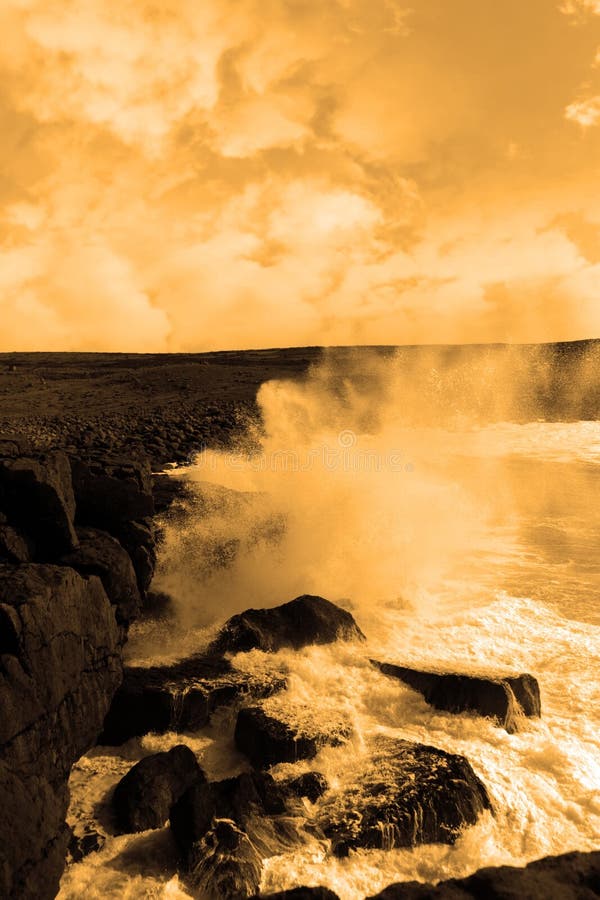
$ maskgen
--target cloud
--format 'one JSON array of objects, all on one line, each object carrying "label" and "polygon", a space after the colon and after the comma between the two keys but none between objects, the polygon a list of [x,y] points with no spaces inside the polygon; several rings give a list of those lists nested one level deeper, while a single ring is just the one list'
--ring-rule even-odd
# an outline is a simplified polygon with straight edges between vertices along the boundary
[{"label": "cloud", "polygon": [[[529,339],[536,326],[540,339],[600,333],[600,315],[588,299],[596,275],[588,231],[600,217],[592,184],[599,148],[595,89],[589,80],[600,20],[589,2],[565,4],[562,12],[547,0],[509,1],[490,11],[475,0],[426,0],[413,9],[398,0],[223,0],[155,2],[148,0],[7,0],[0,11],[0,27],[12,38],[0,47],[0,125],[3,131],[3,176],[0,180],[0,348],[183,350],[292,344],[469,340]],[[569,24],[587,10],[585,28]],[[555,311],[544,316],[544,301]]]}]

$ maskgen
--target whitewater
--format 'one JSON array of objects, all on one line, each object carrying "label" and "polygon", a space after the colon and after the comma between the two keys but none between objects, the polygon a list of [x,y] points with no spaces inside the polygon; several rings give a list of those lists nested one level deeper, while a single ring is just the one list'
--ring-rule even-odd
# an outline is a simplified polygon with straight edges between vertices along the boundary
[{"label": "whitewater", "polygon": [[[452,846],[433,845],[407,850],[359,851],[342,860],[332,857],[325,842],[308,837],[301,846],[265,860],[262,891],[279,890],[303,884],[326,884],[344,900],[358,900],[400,880],[436,881],[465,875],[487,865],[522,864],[545,855],[600,846],[600,509],[597,502],[600,473],[600,423],[584,422],[406,424],[396,392],[387,392],[373,415],[373,398],[319,377],[306,386],[271,382],[259,394],[263,425],[257,444],[227,454],[204,450],[189,468],[172,473],[193,486],[186,509],[173,521],[165,521],[156,585],[172,595],[177,616],[169,622],[139,622],[130,632],[125,661],[143,665],[174,661],[203,648],[226,618],[249,607],[275,606],[305,592],[318,594],[350,610],[368,639],[366,645],[340,644],[267,654],[257,651],[234,656],[233,665],[246,671],[286,675],[288,690],[265,701],[268,710],[292,722],[352,729],[349,744],[323,749],[313,761],[274,767],[274,778],[316,769],[326,776],[331,788],[323,801],[334,805],[378,735],[408,739],[465,755],[488,789],[494,806]],[[91,823],[108,836],[104,848],[65,870],[59,898],[183,898],[191,896],[176,871],[176,858],[167,827],[140,835],[114,835],[108,810],[110,791],[131,765],[143,756],[183,742],[191,746],[210,779],[225,778],[249,767],[233,745],[234,712],[221,710],[207,728],[193,734],[146,735],[119,748],[96,748],[76,764],[71,779],[71,823]],[[420,695],[377,671],[368,661],[371,657],[401,665],[495,675],[531,672],[540,682],[543,718],[524,720],[517,734],[509,734],[481,716],[445,714],[428,706]],[[307,820],[315,811],[305,800]]]}]

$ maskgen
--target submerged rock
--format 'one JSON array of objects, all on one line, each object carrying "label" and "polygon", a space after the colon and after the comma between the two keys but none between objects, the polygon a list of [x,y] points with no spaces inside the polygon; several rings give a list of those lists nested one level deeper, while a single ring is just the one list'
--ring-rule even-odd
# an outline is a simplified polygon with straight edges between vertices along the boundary
[{"label": "submerged rock", "polygon": [[91,853],[100,851],[105,844],[106,838],[103,834],[89,826],[79,833],[72,828],[68,848],[68,852],[72,862],[79,862]]},{"label": "submerged rock", "polygon": [[429,746],[402,740],[379,739],[364,766],[357,768],[355,782],[338,794],[325,799],[320,814],[320,823],[324,833],[331,839],[334,855],[345,856],[352,849],[367,848],[390,849],[428,843],[453,844],[464,827],[475,824],[482,812],[492,808],[486,788],[474,772],[466,758]]},{"label": "submerged rock", "polygon": [[600,850],[589,853],[575,852],[535,861],[522,868],[505,866],[485,868],[464,879],[452,879],[435,885],[413,882],[399,883],[390,886],[367,900],[556,900],[588,900],[600,896]]},{"label": "submerged rock", "polygon": [[106,532],[93,528],[78,527],[77,532],[79,540],[79,547],[61,558],[61,564],[70,566],[83,575],[96,575],[100,578],[110,602],[114,605],[117,621],[121,624],[126,625],[138,616],[141,609],[141,598],[134,569],[129,555],[117,540]]},{"label": "submerged rock", "polygon": [[295,763],[299,760],[314,758],[322,747],[328,744],[335,746],[342,743],[342,737],[347,737],[348,733],[329,734],[316,732],[310,734],[302,731],[265,713],[261,707],[246,707],[239,711],[236,724],[234,738],[237,748],[247,756],[256,768],[266,768],[281,762]]},{"label": "submerged rock", "polygon": [[235,653],[257,649],[272,653],[283,648],[299,649],[312,644],[325,644],[340,640],[364,640],[364,636],[350,613],[321,597],[309,595],[304,595],[278,607],[266,609],[250,609],[229,619],[222,628],[212,646],[214,651]]},{"label": "submerged rock", "polygon": [[263,698],[284,687],[286,683],[282,679],[256,677],[235,669],[226,658],[211,655],[197,654],[172,665],[146,667],[125,667],[122,685],[114,698],[104,724],[104,729],[99,738],[99,744],[118,745],[132,737],[152,733],[193,731],[205,726],[216,709],[246,697]]},{"label": "submerged rock", "polygon": [[287,792],[294,796],[301,798],[307,798],[310,802],[315,803],[329,789],[329,785],[325,776],[318,772],[312,771],[303,774],[295,778],[284,781],[283,784]]},{"label": "submerged rock", "polygon": [[537,680],[528,674],[498,678],[478,677],[462,674],[424,671],[372,661],[384,674],[397,678],[422,694],[427,702],[436,708],[451,712],[472,711],[492,719],[511,733],[518,730],[518,716],[539,717],[541,713],[540,692]]},{"label": "submerged rock", "polygon": [[112,803],[119,829],[124,832],[136,832],[162,827],[169,817],[170,808],[194,782],[203,780],[204,776],[194,754],[190,748],[184,745],[178,745],[167,752],[156,753],[143,759],[132,768],[117,785],[113,794]]}]

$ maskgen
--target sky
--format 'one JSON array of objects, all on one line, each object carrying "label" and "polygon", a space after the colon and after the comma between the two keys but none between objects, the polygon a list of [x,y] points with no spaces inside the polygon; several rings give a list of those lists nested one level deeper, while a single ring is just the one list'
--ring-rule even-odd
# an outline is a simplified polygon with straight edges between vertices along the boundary
[{"label": "sky", "polygon": [[2,0],[0,21],[0,350],[191,351],[275,346],[567,340],[600,336],[600,0],[312,0]]}]

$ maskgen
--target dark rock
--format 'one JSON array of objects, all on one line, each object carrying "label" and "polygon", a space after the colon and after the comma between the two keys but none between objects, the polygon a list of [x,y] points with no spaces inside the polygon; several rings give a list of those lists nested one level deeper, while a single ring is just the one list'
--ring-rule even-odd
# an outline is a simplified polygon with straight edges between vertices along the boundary
[{"label": "dark rock", "polygon": [[77,505],[77,522],[82,525],[87,525],[103,529],[111,533],[125,521],[139,520],[154,515],[154,506],[149,463],[144,460],[120,459],[111,457],[101,458],[72,459],[73,486]]},{"label": "dark rock", "polygon": [[351,614],[330,602],[318,596],[304,595],[278,607],[267,609],[251,609],[229,619],[222,628],[213,645],[214,651],[238,653],[256,648],[268,652],[273,652],[285,647],[296,649],[312,644],[324,644],[339,640],[365,639]]},{"label": "dark rock", "polygon": [[162,827],[168,818],[171,807],[195,781],[205,779],[193,752],[186,745],[178,745],[169,751],[146,757],[133,767],[121,780],[115,788],[112,801],[118,827],[124,832],[136,832]]},{"label": "dark rock", "polygon": [[5,524],[0,524],[0,562],[17,563],[23,563],[31,561],[31,542],[21,535],[17,530],[10,526]]},{"label": "dark rock", "polygon": [[289,890],[266,894],[257,895],[253,900],[339,900],[339,896],[327,888],[323,887],[298,887]]},{"label": "dark rock", "polygon": [[212,826],[193,848],[188,859],[188,873],[186,879],[197,895],[210,900],[230,900],[234,898],[247,898],[255,894],[260,885],[263,863],[262,858],[248,835],[233,822],[225,819],[214,819]]},{"label": "dark rock", "polygon": [[121,679],[119,633],[112,608],[98,578],[82,579],[73,569],[34,564],[17,566],[0,565],[0,772],[2,804],[0,808],[0,897],[47,898],[56,896],[70,834],[65,822],[68,801],[67,780],[72,764],[93,745],[113,694]]},{"label": "dark rock", "polygon": [[65,820],[68,806],[68,794],[66,784],[53,786],[46,778],[13,770],[4,760],[0,759],[0,794],[2,801],[0,812],[0,897],[10,900],[52,900],[58,892],[59,883],[64,867],[70,832]]},{"label": "dark rock", "polygon": [[137,617],[141,609],[142,604],[135,573],[130,557],[118,541],[108,533],[96,529],[79,527],[77,531],[79,542],[79,548],[62,557],[61,564],[70,566],[83,575],[97,575],[101,580],[109,600],[115,607],[116,616],[119,623],[125,625]]},{"label": "dark rock", "polygon": [[154,532],[150,519],[143,521],[127,521],[116,523],[113,529],[113,533],[130,557],[136,574],[140,594],[144,596],[150,585],[154,573],[156,562],[156,550]]},{"label": "dark rock", "polygon": [[75,502],[71,480],[71,470],[68,457],[59,451],[40,455],[34,458],[25,457],[0,459],[0,507],[7,515],[10,523],[17,526],[22,533],[33,540],[38,558],[43,561],[54,561],[56,557],[77,547],[78,542],[74,527]]},{"label": "dark rock", "polygon": [[284,785],[287,791],[294,796],[307,799],[314,803],[325,794],[329,787],[326,777],[318,772],[308,772],[301,775],[296,778],[285,781]]},{"label": "dark rock", "polygon": [[535,678],[528,674],[499,678],[478,677],[461,674],[423,671],[372,661],[384,674],[397,678],[422,694],[427,702],[438,709],[454,712],[472,711],[492,719],[511,733],[517,731],[519,714],[540,717],[541,711],[539,686]]},{"label": "dark rock", "polygon": [[[225,900],[231,897],[245,897],[255,894],[259,887],[263,858],[288,850],[299,841],[297,825],[288,815],[285,792],[269,775],[252,772],[219,782],[207,783],[196,782],[172,808],[170,819],[172,831],[182,854],[183,866],[195,890],[208,891],[209,896]],[[228,827],[222,828],[224,819]]]},{"label": "dark rock", "polygon": [[343,791],[324,800],[319,820],[324,832],[331,840],[334,854],[345,857],[351,849],[366,848],[390,849],[428,843],[453,844],[464,827],[475,823],[483,811],[492,808],[486,788],[476,775],[465,757],[451,754],[437,748],[401,740],[380,739],[375,745],[364,767],[357,771],[355,784]]},{"label": "dark rock", "polygon": [[154,474],[152,477],[152,490],[156,514],[161,515],[168,511],[170,507],[178,501],[185,501],[189,496],[189,487],[187,483],[180,478],[164,474]]},{"label": "dark rock", "polygon": [[327,734],[317,732],[309,734],[296,730],[288,724],[268,715],[259,707],[248,707],[240,710],[237,719],[234,738],[236,747],[247,756],[256,768],[266,768],[281,762],[295,763],[299,760],[314,758],[322,747],[328,744],[339,745],[342,737],[347,737],[349,733]]},{"label": "dark rock", "polygon": [[106,839],[104,835],[89,827],[80,834],[72,830],[68,848],[69,855],[72,862],[79,862],[91,853],[100,851],[104,846]]},{"label": "dark rock", "polygon": [[206,725],[217,708],[230,704],[243,697],[251,696],[257,698],[265,697],[284,687],[285,683],[279,679],[261,679],[236,670],[229,661],[221,657],[199,654],[172,665],[147,667],[127,667],[124,673],[123,684],[115,696],[98,742],[117,746],[132,737],[152,732],[163,733],[167,731],[194,731]]},{"label": "dark rock", "polygon": [[414,882],[399,883],[390,886],[367,900],[555,900],[592,900],[600,895],[600,850],[589,853],[575,852],[535,861],[522,868],[505,866],[485,868],[466,878],[441,882],[436,886]]}]

